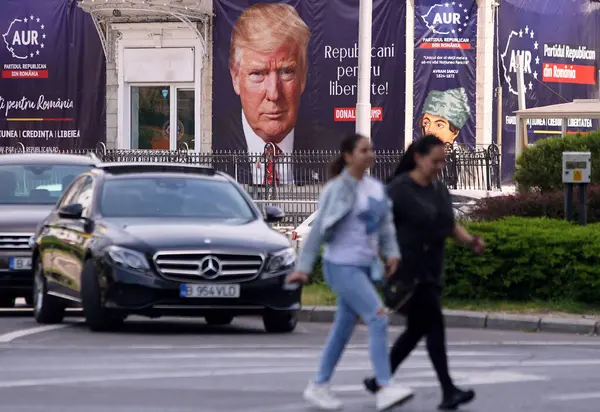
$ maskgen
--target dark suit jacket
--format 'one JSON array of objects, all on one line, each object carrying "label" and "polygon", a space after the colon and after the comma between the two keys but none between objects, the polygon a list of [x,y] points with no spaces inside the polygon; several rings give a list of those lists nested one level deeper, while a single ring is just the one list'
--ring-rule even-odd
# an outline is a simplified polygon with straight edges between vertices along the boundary
[{"label": "dark suit jacket", "polygon": [[[294,128],[294,153],[281,156],[281,163],[292,164],[294,175],[294,183],[298,185],[324,183],[327,179],[327,170],[332,159],[339,150],[341,141],[344,137],[343,133],[325,127],[314,122],[299,118]],[[213,131],[212,145],[213,152],[222,153],[216,167],[236,178],[241,183],[252,184],[252,177],[251,168],[258,161],[265,162],[261,157],[254,153],[249,156],[239,156],[243,153],[247,153],[247,145],[242,123],[241,112],[236,110],[221,118],[213,119],[212,127]],[[232,154],[228,155],[223,153],[228,151],[237,152],[235,161]],[[336,153],[326,153],[322,151],[332,151]]]}]

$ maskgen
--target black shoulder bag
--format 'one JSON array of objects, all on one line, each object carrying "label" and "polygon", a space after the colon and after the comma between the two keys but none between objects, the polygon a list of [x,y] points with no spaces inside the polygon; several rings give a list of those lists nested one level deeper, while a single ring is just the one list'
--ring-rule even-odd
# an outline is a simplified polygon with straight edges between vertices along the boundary
[{"label": "black shoulder bag", "polygon": [[396,272],[389,278],[382,283],[382,290],[383,298],[385,306],[394,312],[404,315],[408,314],[408,306],[419,282],[418,276],[407,273],[403,265],[402,261],[400,261]]}]

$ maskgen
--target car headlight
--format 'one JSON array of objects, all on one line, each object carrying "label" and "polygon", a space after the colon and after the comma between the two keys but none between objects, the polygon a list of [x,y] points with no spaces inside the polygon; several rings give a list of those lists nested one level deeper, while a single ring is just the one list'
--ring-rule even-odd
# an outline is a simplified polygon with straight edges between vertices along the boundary
[{"label": "car headlight", "polygon": [[275,276],[283,272],[293,268],[296,262],[296,254],[293,248],[287,248],[280,251],[270,254],[265,269],[263,273],[263,277],[270,277]]},{"label": "car headlight", "polygon": [[109,256],[112,261],[125,267],[130,268],[136,270],[145,271],[150,269],[148,262],[144,254],[133,250],[117,246],[109,246],[106,250],[107,255]]}]

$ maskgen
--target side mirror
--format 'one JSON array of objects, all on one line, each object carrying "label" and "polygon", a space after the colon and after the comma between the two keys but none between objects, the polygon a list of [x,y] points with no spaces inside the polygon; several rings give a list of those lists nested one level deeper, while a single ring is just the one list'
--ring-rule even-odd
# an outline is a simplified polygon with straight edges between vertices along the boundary
[{"label": "side mirror", "polygon": [[265,211],[265,221],[268,223],[273,223],[281,221],[284,218],[285,214],[280,208],[273,206],[266,206]]},{"label": "side mirror", "polygon": [[59,217],[67,219],[80,219],[82,215],[83,210],[83,206],[78,203],[66,205],[60,208],[58,212]]}]

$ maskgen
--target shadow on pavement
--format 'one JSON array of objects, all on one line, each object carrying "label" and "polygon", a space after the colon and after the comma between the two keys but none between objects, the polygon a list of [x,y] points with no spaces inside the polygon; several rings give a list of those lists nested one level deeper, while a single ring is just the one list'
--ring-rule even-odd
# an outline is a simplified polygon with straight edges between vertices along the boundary
[{"label": "shadow on pavement", "polygon": [[[235,319],[233,324],[224,326],[213,326],[205,324],[202,317],[194,318],[187,320],[181,320],[181,318],[169,318],[165,317],[160,319],[138,320],[139,319],[126,320],[123,326],[113,331],[105,332],[94,332],[92,333],[117,334],[146,335],[150,336],[173,335],[246,335],[250,334],[255,335],[267,334],[262,327],[262,321],[260,326],[247,322],[248,318]],[[84,321],[71,324],[72,328],[85,330],[89,331],[88,327]]]}]

